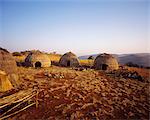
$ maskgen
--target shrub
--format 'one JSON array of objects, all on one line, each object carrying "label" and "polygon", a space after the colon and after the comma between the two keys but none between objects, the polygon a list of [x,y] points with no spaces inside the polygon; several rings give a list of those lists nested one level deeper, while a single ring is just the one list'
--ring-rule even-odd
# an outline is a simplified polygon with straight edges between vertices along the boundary
[{"label": "shrub", "polygon": [[93,56],[89,56],[88,58],[89,60],[93,60],[95,58]]},{"label": "shrub", "polygon": [[13,56],[21,56],[21,53],[17,52],[13,52],[13,54],[12,52]]},{"label": "shrub", "polygon": [[137,64],[131,63],[133,62],[127,62],[129,63],[124,64],[130,67],[139,67],[137,68],[141,67]]}]

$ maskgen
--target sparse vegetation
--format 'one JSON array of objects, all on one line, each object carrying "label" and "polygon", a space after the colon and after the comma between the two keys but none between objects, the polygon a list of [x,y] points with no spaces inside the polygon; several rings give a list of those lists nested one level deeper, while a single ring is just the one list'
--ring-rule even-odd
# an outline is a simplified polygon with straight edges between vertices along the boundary
[{"label": "sparse vegetation", "polygon": [[140,66],[131,62],[127,62],[129,63],[124,64],[130,67],[138,67]]},{"label": "sparse vegetation", "polygon": [[61,55],[59,54],[48,54],[49,57],[51,61],[59,62]]},{"label": "sparse vegetation", "polygon": [[18,52],[13,52],[12,55],[15,56],[21,56],[22,54]]},{"label": "sparse vegetation", "polygon": [[93,66],[94,60],[91,60],[88,59],[84,60],[80,60],[80,64],[83,65],[89,66]]}]

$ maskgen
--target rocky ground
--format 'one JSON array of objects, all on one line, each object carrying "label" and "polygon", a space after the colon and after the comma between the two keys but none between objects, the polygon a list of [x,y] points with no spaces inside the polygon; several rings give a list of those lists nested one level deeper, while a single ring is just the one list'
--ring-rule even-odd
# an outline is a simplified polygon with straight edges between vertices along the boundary
[{"label": "rocky ground", "polygon": [[90,69],[81,71],[69,68],[66,68],[53,66],[49,68],[43,68],[39,69],[18,67],[19,71],[20,80],[22,85],[20,89],[26,89],[31,88],[39,93],[37,95],[34,99],[38,102],[37,107],[33,106],[18,114],[8,119],[11,120],[36,120],[34,119],[43,120],[75,120],[79,119],[84,120],[88,120],[119,119],[149,119],[149,104],[148,100],[149,94],[149,82],[146,80],[150,78],[144,78],[144,81],[140,81],[135,79],[126,78],[109,74],[102,71],[97,71]]}]

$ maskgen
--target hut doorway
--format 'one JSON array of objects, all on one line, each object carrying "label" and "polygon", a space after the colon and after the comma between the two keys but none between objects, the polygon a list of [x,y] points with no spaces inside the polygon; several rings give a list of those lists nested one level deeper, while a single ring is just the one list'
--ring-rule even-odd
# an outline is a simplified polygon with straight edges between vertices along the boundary
[{"label": "hut doorway", "polygon": [[67,66],[70,66],[70,61],[67,61]]},{"label": "hut doorway", "polygon": [[39,61],[35,63],[35,66],[36,68],[41,67],[41,61],[40,63]]},{"label": "hut doorway", "polygon": [[107,70],[108,66],[107,64],[102,64],[102,70]]}]

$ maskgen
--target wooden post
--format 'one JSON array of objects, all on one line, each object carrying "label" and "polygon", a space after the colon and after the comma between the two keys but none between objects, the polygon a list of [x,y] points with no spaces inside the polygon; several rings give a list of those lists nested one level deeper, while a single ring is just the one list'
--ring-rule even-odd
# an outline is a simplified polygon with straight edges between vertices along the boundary
[{"label": "wooden post", "polygon": [[38,108],[38,103],[39,105],[38,100],[38,96],[39,92],[37,90],[36,99],[36,108]]}]

